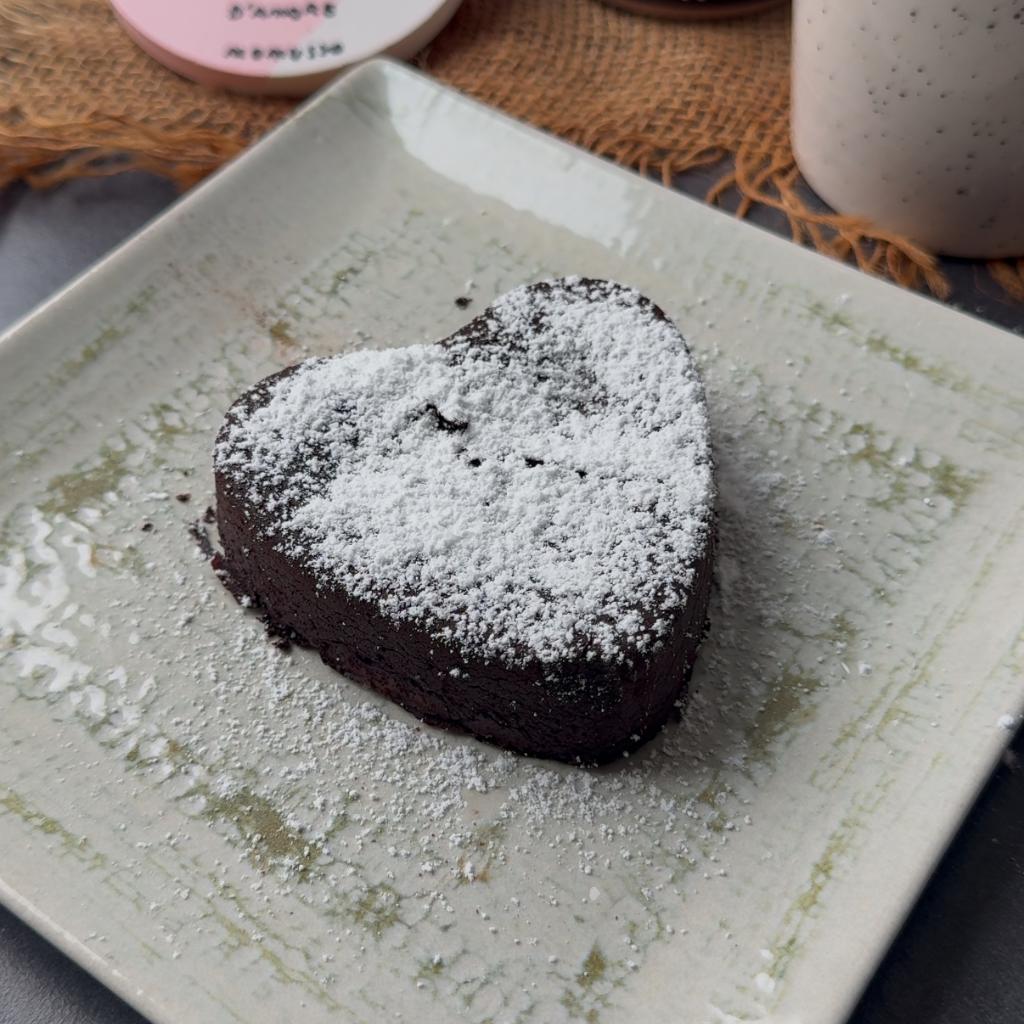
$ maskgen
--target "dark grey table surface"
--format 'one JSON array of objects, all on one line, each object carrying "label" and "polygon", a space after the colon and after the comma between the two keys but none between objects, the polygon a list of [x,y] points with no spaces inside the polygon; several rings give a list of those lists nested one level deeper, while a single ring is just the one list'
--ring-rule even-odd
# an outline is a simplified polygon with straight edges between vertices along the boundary
[{"label": "dark grey table surface", "polygon": [[[1024,732],[1016,740],[970,814],[866,992],[850,1024],[1022,1024],[1024,1020],[1024,773],[1016,758],[1024,756]],[[0,329],[22,315],[168,205],[175,197],[169,184],[138,173],[105,179],[71,183],[47,194],[34,194],[18,186],[0,193]],[[0,907],[0,1024],[144,1024],[135,1012],[4,909]],[[1015,330],[1024,331],[1024,306],[1007,301],[978,266],[963,261],[946,265],[954,284],[954,303],[966,311]],[[686,191],[700,192],[705,182],[699,174],[679,183]]]}]

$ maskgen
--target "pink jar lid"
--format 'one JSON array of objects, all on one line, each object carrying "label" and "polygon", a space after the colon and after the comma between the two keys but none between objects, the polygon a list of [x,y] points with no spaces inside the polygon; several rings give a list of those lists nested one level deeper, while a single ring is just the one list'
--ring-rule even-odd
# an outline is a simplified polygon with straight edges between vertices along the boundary
[{"label": "pink jar lid", "polygon": [[172,70],[201,83],[242,92],[299,96],[308,94],[344,68],[382,53],[408,58],[440,32],[462,0],[336,0],[332,2],[213,0],[111,0],[114,10],[127,32],[142,49]]}]

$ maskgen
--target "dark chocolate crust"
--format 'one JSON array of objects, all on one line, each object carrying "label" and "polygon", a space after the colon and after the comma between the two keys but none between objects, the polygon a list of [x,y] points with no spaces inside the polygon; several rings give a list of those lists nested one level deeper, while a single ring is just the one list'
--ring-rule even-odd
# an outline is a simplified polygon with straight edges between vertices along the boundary
[{"label": "dark chocolate crust", "polygon": [[[651,651],[616,660],[575,658],[559,663],[503,663],[441,640],[423,622],[389,617],[374,603],[315,577],[309,567],[285,552],[287,545],[277,522],[249,502],[246,477],[216,468],[217,521],[223,552],[220,564],[234,593],[248,596],[274,628],[319,653],[325,664],[387,697],[427,723],[460,729],[512,751],[574,763],[604,763],[635,749],[657,733],[682,699],[706,624],[712,565],[712,530],[695,563],[686,601],[676,609],[661,642]],[[231,422],[269,400],[273,383],[293,367],[260,382],[233,405],[217,442],[225,440]],[[482,334],[485,330],[482,316],[462,330]]]}]

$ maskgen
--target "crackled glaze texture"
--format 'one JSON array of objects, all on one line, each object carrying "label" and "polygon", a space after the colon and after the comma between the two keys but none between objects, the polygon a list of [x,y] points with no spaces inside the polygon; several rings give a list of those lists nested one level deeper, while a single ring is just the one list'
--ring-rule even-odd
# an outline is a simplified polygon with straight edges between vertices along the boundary
[{"label": "crackled glaze texture", "polygon": [[[0,345],[0,871],[1,898],[156,1021],[579,1022],[841,1021],[1009,735],[1023,704],[1024,354],[1017,339],[814,256],[489,113],[405,69],[376,65],[357,71]],[[658,302],[685,330],[706,385],[721,494],[712,618],[686,714],[635,756],[597,771],[534,761],[429,728],[330,671],[308,652],[272,648],[260,623],[218,585],[197,542],[213,492],[209,444],[233,398],[257,379],[304,358],[443,337],[516,284],[572,272],[627,281]]]}]

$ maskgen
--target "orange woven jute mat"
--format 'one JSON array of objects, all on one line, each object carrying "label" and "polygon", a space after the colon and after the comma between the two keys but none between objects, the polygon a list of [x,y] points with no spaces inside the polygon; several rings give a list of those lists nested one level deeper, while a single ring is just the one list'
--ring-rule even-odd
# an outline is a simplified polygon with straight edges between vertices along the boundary
[{"label": "orange woven jute mat", "polygon": [[[658,174],[666,183],[695,166],[721,164],[721,176],[707,196],[708,202],[736,204],[741,217],[760,203],[785,214],[794,239],[908,286],[947,296],[949,287],[931,253],[859,219],[817,212],[802,193],[789,139],[789,10],[784,8],[759,16],[690,24],[658,21],[624,13],[596,0],[466,0],[448,27],[416,62],[440,80],[513,115],[642,172]],[[42,188],[77,176],[110,174],[127,168],[150,170],[188,187],[258,138],[293,109],[292,101],[237,96],[204,88],[177,77],[140,52],[120,29],[105,0],[0,0],[0,186],[19,179]],[[1024,300],[1024,261],[996,261],[989,268],[1007,293]]]}]

